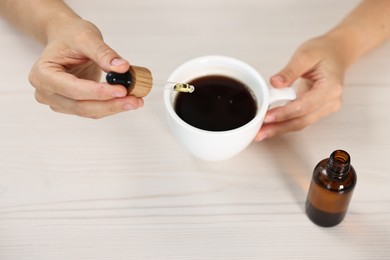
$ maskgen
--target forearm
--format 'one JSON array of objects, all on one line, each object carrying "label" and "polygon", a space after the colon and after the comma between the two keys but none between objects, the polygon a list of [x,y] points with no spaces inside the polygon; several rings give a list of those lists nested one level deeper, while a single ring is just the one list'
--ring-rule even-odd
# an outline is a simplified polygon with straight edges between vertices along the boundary
[{"label": "forearm", "polygon": [[50,36],[53,33],[68,19],[73,19],[79,17],[61,0],[0,0],[0,12],[3,17],[16,27],[35,38],[43,44],[47,43]]},{"label": "forearm", "polygon": [[342,54],[346,68],[363,55],[376,47],[390,38],[390,0],[365,0],[358,6],[337,26],[328,33],[326,35],[332,39],[335,39],[338,44],[337,48],[339,49],[340,55]]}]

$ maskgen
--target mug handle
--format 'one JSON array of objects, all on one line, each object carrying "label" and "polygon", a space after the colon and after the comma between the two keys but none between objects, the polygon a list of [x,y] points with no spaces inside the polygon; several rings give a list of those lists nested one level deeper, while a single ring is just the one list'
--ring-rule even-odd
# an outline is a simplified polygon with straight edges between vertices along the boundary
[{"label": "mug handle", "polygon": [[273,108],[275,107],[282,106],[288,103],[288,102],[296,99],[296,94],[295,90],[291,87],[279,88],[270,87],[269,90],[269,108]]}]

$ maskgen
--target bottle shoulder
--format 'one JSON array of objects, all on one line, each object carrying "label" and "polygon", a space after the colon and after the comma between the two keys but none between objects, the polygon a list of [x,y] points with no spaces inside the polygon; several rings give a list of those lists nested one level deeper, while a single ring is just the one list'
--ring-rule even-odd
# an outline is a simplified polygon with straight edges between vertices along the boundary
[{"label": "bottle shoulder", "polygon": [[326,160],[323,160],[316,166],[313,172],[313,180],[319,185],[328,190],[340,192],[347,192],[355,187],[357,180],[357,176],[355,171],[353,167],[351,166],[348,172],[343,176],[339,178],[335,178],[328,170],[326,166]]}]

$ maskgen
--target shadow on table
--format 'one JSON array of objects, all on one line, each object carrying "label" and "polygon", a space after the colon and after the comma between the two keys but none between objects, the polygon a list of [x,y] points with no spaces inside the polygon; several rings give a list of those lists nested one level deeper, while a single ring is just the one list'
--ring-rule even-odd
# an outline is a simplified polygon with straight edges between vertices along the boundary
[{"label": "shadow on table", "polygon": [[312,171],[314,166],[306,160],[304,156],[301,156],[299,147],[290,139],[283,137],[277,137],[264,141],[262,145],[266,146],[267,149],[270,150],[276,163],[277,167],[279,167],[278,171],[282,178],[285,182],[291,193],[297,202],[301,207],[302,211],[304,211],[304,203],[306,199],[307,193],[310,183]]}]

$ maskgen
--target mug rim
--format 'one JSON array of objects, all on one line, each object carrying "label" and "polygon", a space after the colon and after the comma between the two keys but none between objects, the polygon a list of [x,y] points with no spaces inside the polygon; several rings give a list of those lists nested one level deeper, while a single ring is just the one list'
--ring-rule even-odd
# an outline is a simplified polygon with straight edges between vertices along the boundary
[{"label": "mug rim", "polygon": [[[262,91],[262,101],[258,100],[260,98],[255,94],[257,106],[256,114],[254,118],[245,124],[239,127],[233,129],[220,131],[214,131],[202,129],[196,127],[189,124],[179,117],[175,111],[173,102],[171,102],[171,94],[172,90],[168,89],[164,89],[164,104],[168,112],[179,125],[189,130],[198,133],[203,133],[209,135],[227,135],[232,134],[243,131],[255,124],[261,123],[262,120],[268,108],[269,92],[268,86],[263,78],[258,71],[249,64],[235,58],[219,55],[205,55],[207,56],[202,56],[191,59],[183,63],[179,66],[172,72],[168,78],[168,82],[170,81],[174,81],[174,77],[182,70],[186,67],[191,66],[194,64],[199,64],[209,62],[224,62],[233,63],[237,65],[237,67],[242,67],[245,71],[250,73],[256,80],[259,84]],[[210,75],[217,75],[212,73],[208,74],[206,74],[192,77],[194,78]],[[250,90],[254,93],[253,89]],[[223,75],[228,77],[228,75]]]}]

